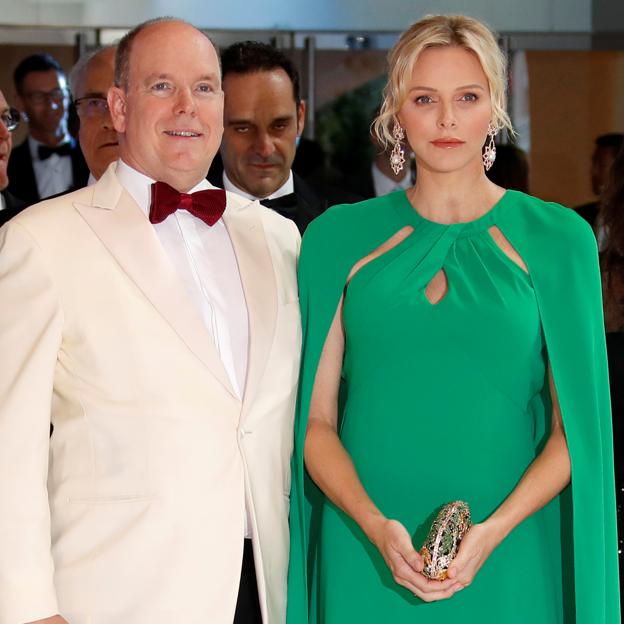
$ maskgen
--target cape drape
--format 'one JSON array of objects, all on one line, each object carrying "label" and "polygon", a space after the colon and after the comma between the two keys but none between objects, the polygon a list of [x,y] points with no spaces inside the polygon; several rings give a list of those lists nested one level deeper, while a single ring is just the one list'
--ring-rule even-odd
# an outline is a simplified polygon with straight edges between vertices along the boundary
[{"label": "cape drape", "polygon": [[[595,238],[587,224],[569,209],[510,190],[514,200],[499,216],[495,224],[526,263],[534,288],[570,455],[572,470],[571,485],[549,505],[548,512],[561,515],[561,540],[563,575],[569,577],[572,587],[564,588],[566,621],[581,624],[615,624],[620,622],[612,431],[600,278]],[[319,505],[322,495],[304,472],[303,449],[311,395],[321,352],[350,270],[356,262],[374,250],[405,225],[386,196],[352,205],[335,206],[313,222],[303,238],[299,267],[299,283],[303,333],[303,354],[295,430],[290,517],[291,543],[287,623],[302,624],[308,621],[308,596],[314,580],[314,559]]]}]

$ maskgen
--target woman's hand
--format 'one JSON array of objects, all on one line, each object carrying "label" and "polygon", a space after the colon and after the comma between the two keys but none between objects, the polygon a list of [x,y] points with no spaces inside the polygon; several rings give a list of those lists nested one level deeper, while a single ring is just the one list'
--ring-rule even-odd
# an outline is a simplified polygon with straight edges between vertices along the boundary
[{"label": "woman's hand", "polygon": [[369,538],[379,550],[392,573],[395,582],[404,587],[425,602],[429,602],[449,598],[463,586],[455,580],[437,581],[429,580],[421,574],[423,567],[422,557],[414,548],[410,537],[407,531],[401,523],[395,520],[380,518],[369,532]]},{"label": "woman's hand", "polygon": [[448,578],[458,583],[463,588],[471,584],[478,571],[493,551],[497,547],[501,540],[498,532],[487,522],[473,525],[461,542],[457,555],[449,567]]}]

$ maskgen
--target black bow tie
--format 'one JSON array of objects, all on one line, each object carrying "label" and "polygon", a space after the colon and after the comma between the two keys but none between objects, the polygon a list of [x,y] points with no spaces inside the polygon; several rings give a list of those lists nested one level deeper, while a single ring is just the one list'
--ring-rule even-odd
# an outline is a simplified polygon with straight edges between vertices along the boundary
[{"label": "black bow tie", "polygon": [[52,154],[56,154],[60,156],[70,156],[72,152],[72,143],[66,142],[54,147],[50,147],[43,145],[38,145],[38,155],[40,160],[45,160],[49,158]]},{"label": "black bow tie", "polygon": [[282,210],[292,210],[297,208],[297,197],[295,193],[291,193],[272,199],[263,199],[259,202],[266,207],[273,209],[279,212]]}]

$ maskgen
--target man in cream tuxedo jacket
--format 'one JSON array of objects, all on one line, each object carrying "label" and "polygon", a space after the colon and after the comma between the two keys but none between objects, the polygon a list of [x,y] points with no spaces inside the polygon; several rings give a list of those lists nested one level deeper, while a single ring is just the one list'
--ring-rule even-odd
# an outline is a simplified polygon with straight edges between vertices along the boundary
[{"label": "man in cream tuxedo jacket", "polygon": [[[115,87],[109,92],[109,106],[120,141],[120,157],[94,186],[30,207],[0,230],[0,349],[4,371],[0,379],[0,624],[39,622],[79,624],[221,624],[284,621],[288,541],[289,466],[300,341],[295,265],[300,240],[294,224],[258,204],[210,187],[204,178],[221,139],[223,102],[217,55],[208,38],[185,22],[168,19],[149,22],[131,31],[118,46]],[[178,209],[168,215],[157,202],[163,189],[177,197]],[[208,211],[196,207],[194,192],[204,190],[212,202]]]}]

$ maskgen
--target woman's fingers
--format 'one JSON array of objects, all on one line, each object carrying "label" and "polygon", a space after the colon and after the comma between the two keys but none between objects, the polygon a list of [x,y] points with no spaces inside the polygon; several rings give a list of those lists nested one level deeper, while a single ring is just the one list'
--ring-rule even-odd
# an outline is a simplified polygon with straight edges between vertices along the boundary
[{"label": "woman's fingers", "polygon": [[449,579],[442,581],[436,581],[428,579],[419,572],[415,571],[411,565],[398,553],[394,553],[391,562],[391,569],[393,573],[394,580],[399,584],[409,589],[418,595],[425,594],[436,594],[445,592],[457,585],[456,581]]},{"label": "woman's fingers", "polygon": [[403,578],[400,574],[395,575],[395,582],[407,589],[422,600],[428,602],[450,598],[455,592],[463,588],[460,584],[449,579],[442,581],[432,581],[424,577],[418,572],[413,580]]},{"label": "woman's fingers", "polygon": [[423,571],[424,563],[422,557],[412,546],[410,541],[409,550],[408,548],[407,552],[401,553],[403,557],[409,566],[415,571],[419,573]]}]

